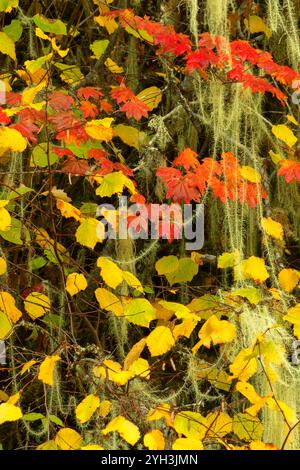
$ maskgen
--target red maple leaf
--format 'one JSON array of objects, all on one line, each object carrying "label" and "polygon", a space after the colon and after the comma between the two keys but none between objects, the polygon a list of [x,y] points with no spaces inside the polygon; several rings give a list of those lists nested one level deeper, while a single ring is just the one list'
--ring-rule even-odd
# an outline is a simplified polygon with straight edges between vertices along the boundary
[{"label": "red maple leaf", "polygon": [[285,179],[287,183],[289,183],[295,180],[300,183],[300,162],[299,162],[292,160],[281,160],[279,163],[281,167],[278,171],[278,175],[280,176],[284,176]]},{"label": "red maple leaf", "polygon": [[105,150],[96,148],[92,148],[94,149],[90,149],[87,153],[87,157],[89,158],[93,158],[95,161],[99,161],[100,162],[108,156],[108,154]]},{"label": "red maple leaf", "polygon": [[126,113],[126,117],[129,119],[132,117],[136,119],[137,121],[141,120],[142,117],[148,117],[148,113],[150,109],[144,102],[138,99],[134,96],[131,100],[125,103],[120,109],[122,111]]},{"label": "red maple leaf", "polygon": [[91,98],[95,99],[96,101],[100,100],[100,99],[103,95],[100,88],[90,87],[82,87],[77,90],[77,96],[86,100],[88,100]]},{"label": "red maple leaf", "polygon": [[62,157],[66,156],[70,158],[75,158],[75,157],[74,153],[70,150],[62,147],[53,147],[52,149],[53,153],[55,153],[60,158],[64,158]]},{"label": "red maple leaf", "polygon": [[90,172],[92,170],[91,169],[86,161],[86,160],[81,159],[77,159],[71,158],[73,159],[68,159],[64,164],[62,168],[63,171],[67,173],[72,175],[83,176]]},{"label": "red maple leaf", "polygon": [[0,122],[1,124],[5,124],[5,125],[10,123],[11,120],[1,108],[0,109]]},{"label": "red maple leaf", "polygon": [[131,89],[126,87],[123,82],[119,87],[116,87],[111,90],[110,95],[117,103],[118,104],[124,103],[129,100],[135,97],[135,96]]},{"label": "red maple leaf", "polygon": [[70,109],[74,103],[74,99],[69,95],[63,92],[59,91],[54,91],[51,95],[49,99],[49,105],[54,109],[58,111],[66,111]]},{"label": "red maple leaf", "polygon": [[174,166],[178,167],[182,166],[186,171],[197,168],[201,165],[200,164],[197,158],[197,153],[189,148],[185,148],[174,161],[173,164]]},{"label": "red maple leaf", "polygon": [[101,100],[100,103],[100,111],[108,113],[112,113],[113,112],[113,108],[111,104],[106,100]]},{"label": "red maple leaf", "polygon": [[94,118],[99,114],[99,110],[98,110],[97,106],[89,101],[83,101],[81,104],[80,108],[83,114],[84,118],[89,118],[89,117],[93,119]]}]

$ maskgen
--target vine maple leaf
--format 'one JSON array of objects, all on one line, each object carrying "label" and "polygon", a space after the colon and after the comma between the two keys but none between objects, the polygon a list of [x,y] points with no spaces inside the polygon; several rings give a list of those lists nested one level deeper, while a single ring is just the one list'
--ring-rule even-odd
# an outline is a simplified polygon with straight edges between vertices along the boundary
[{"label": "vine maple leaf", "polygon": [[49,105],[54,109],[57,111],[66,111],[70,109],[74,103],[74,99],[69,95],[60,91],[54,91],[51,95],[49,99]]},{"label": "vine maple leaf", "polygon": [[81,104],[80,108],[83,114],[84,118],[95,118],[99,113],[97,106],[89,101],[83,101]]},{"label": "vine maple leaf", "polygon": [[81,98],[84,98],[84,100],[88,100],[91,98],[92,98],[97,101],[99,101],[103,95],[103,94],[100,88],[90,87],[82,87],[77,90],[77,96]]},{"label": "vine maple leaf", "polygon": [[11,120],[1,108],[0,109],[0,122],[1,124],[5,124],[5,125],[10,123]]},{"label": "vine maple leaf", "polygon": [[68,159],[64,164],[62,168],[62,170],[66,173],[73,175],[83,176],[87,174],[87,173],[91,171],[91,169],[86,160],[80,159],[75,159],[71,158],[73,159]]},{"label": "vine maple leaf", "polygon": [[284,176],[285,179],[288,184],[294,180],[300,182],[300,162],[299,162],[292,160],[281,160],[279,163],[281,167],[278,171],[278,175],[280,176]]},{"label": "vine maple leaf", "polygon": [[135,97],[135,96],[131,89],[126,87],[123,82],[119,87],[116,87],[111,90],[110,95],[117,103],[118,104],[124,103],[131,99]]},{"label": "vine maple leaf", "polygon": [[129,119],[132,117],[136,119],[137,121],[141,120],[142,117],[148,117],[148,112],[149,114],[150,109],[144,102],[140,100],[135,97],[133,97],[130,101],[126,102],[120,109],[122,111],[126,113],[126,117]]}]

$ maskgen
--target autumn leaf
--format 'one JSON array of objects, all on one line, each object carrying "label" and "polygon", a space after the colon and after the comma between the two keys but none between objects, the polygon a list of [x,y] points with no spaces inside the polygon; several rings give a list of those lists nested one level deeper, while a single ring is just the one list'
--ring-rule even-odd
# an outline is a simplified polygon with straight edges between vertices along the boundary
[{"label": "autumn leaf", "polygon": [[43,316],[50,311],[51,306],[49,297],[39,292],[31,292],[26,298],[24,302],[24,307],[29,316],[34,320],[38,318]]},{"label": "autumn leaf", "polygon": [[2,291],[1,293],[0,291],[0,311],[4,312],[8,318],[13,324],[17,322],[22,316],[22,312],[16,307],[16,302],[15,300],[10,293]]},{"label": "autumn leaf", "polygon": [[76,240],[78,243],[91,249],[94,249],[97,243],[103,242],[104,238],[104,225],[96,219],[91,217],[92,218],[81,219],[80,225],[77,229],[75,234]]},{"label": "autumn leaf", "polygon": [[126,417],[121,416],[117,416],[102,430],[102,434],[106,435],[114,431],[118,432],[123,439],[131,445],[134,446],[140,438],[140,433],[138,427],[130,421],[125,418]]},{"label": "autumn leaf", "polygon": [[240,262],[236,269],[236,273],[241,273],[243,279],[251,279],[259,283],[263,282],[270,277],[268,272],[266,268],[264,259],[253,256],[247,259]]},{"label": "autumn leaf", "polygon": [[101,308],[105,310],[113,312],[117,317],[123,316],[123,307],[118,297],[111,292],[106,289],[102,288],[99,288],[95,290],[95,295],[98,301]]},{"label": "autumn leaf", "polygon": [[153,429],[144,435],[143,441],[145,446],[146,447],[150,450],[164,450],[165,448],[165,441],[163,433],[158,429]]},{"label": "autumn leaf", "polygon": [[246,381],[256,373],[257,369],[257,360],[256,358],[257,354],[255,354],[251,348],[247,348],[240,350],[232,363],[229,367],[230,371],[232,375],[229,380],[232,380],[236,378],[240,381]]},{"label": "autumn leaf", "polygon": [[198,335],[201,341],[194,346],[193,351],[194,355],[196,353],[201,345],[203,345],[208,348],[210,348],[212,343],[214,345],[230,342],[233,340],[236,335],[236,326],[226,320],[220,320],[213,314],[204,324],[200,330]]},{"label": "autumn leaf", "polygon": [[123,274],[122,270],[118,267],[116,263],[109,259],[104,257],[99,257],[97,261],[97,265],[100,269],[100,274],[102,277],[105,283],[110,287],[114,289],[123,281]]},{"label": "autumn leaf", "polygon": [[147,299],[133,299],[124,307],[124,315],[128,321],[132,323],[140,326],[149,327],[150,322],[156,318],[156,310]]},{"label": "autumn leaf", "polygon": [[43,383],[48,385],[53,386],[54,380],[54,371],[56,362],[57,362],[61,360],[60,356],[55,355],[53,356],[47,356],[41,364],[39,370],[38,379],[42,381]]},{"label": "autumn leaf", "polygon": [[22,136],[20,132],[15,129],[6,127],[0,127],[0,149],[5,149],[20,153],[24,151],[27,147],[27,143],[26,139]]},{"label": "autumn leaf", "polygon": [[280,271],[278,275],[278,279],[280,287],[288,293],[292,292],[299,282],[300,277],[300,273],[294,269],[289,269],[285,268]]},{"label": "autumn leaf", "polygon": [[62,428],[64,429],[60,429],[56,435],[54,440],[57,446],[62,450],[76,450],[80,448],[82,444],[83,440],[80,434],[76,431],[70,428]]},{"label": "autumn leaf", "polygon": [[73,296],[80,292],[81,291],[85,290],[88,286],[87,281],[84,275],[79,273],[72,273],[68,275],[66,282],[66,289],[68,293],[72,296]]},{"label": "autumn leaf", "polygon": [[300,339],[300,303],[298,304],[297,304],[293,307],[289,308],[287,314],[282,318],[285,320],[293,324],[294,326],[294,333],[297,338]]},{"label": "autumn leaf", "polygon": [[93,415],[100,405],[100,400],[98,396],[91,394],[86,397],[77,405],[75,413],[76,413],[76,417],[81,424],[83,424],[89,421]]},{"label": "autumn leaf", "polygon": [[203,445],[201,441],[201,440],[193,438],[178,438],[173,442],[172,449],[176,451],[197,450],[203,450]]},{"label": "autumn leaf", "polygon": [[19,407],[9,403],[3,403],[1,404],[0,405],[0,425],[6,422],[11,422],[16,421],[22,418],[22,412],[20,408]]},{"label": "autumn leaf", "polygon": [[170,329],[165,326],[157,326],[149,335],[146,340],[146,343],[149,349],[150,353],[152,357],[157,356],[163,355],[171,349],[175,343],[175,340]]},{"label": "autumn leaf", "polygon": [[263,230],[269,235],[274,238],[279,240],[283,240],[283,237],[284,233],[282,224],[274,220],[270,217],[266,218],[262,218],[261,223]]},{"label": "autumn leaf", "polygon": [[82,220],[81,219],[81,215],[80,211],[71,204],[61,199],[57,199],[56,204],[57,207],[60,211],[63,217],[68,218],[73,218],[78,221]]},{"label": "autumn leaf", "polygon": [[272,133],[279,139],[285,143],[288,147],[292,148],[298,140],[291,129],[289,129],[286,125],[280,124],[272,127]]},{"label": "autumn leaf", "polygon": [[119,385],[123,385],[127,383],[134,375],[132,372],[123,370],[120,364],[114,361],[108,359],[103,362],[103,365],[94,367],[93,372],[96,377],[104,379],[108,379],[114,382]]}]

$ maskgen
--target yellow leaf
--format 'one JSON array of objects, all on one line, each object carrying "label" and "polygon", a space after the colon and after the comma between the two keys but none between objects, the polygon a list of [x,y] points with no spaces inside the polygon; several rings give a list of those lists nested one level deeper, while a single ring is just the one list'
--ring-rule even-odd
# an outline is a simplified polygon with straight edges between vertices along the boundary
[{"label": "yellow leaf", "polygon": [[133,446],[134,446],[140,437],[140,433],[138,427],[130,421],[122,416],[117,416],[106,426],[104,430],[102,430],[102,434],[106,435],[113,431],[117,431],[124,440]]},{"label": "yellow leaf", "polygon": [[158,429],[154,429],[145,434],[145,435],[143,439],[144,445],[150,450],[164,450],[165,448],[165,441],[163,433],[159,430]]},{"label": "yellow leaf", "polygon": [[273,220],[271,217],[267,217],[269,218],[262,218],[261,223],[263,229],[266,233],[274,238],[279,240],[283,240],[283,237],[284,233],[282,224]]},{"label": "yellow leaf", "polygon": [[270,149],[269,154],[274,164],[277,165],[280,161],[284,159],[280,154],[276,153],[275,153],[271,150]]},{"label": "yellow leaf", "polygon": [[251,450],[257,450],[270,451],[279,450],[274,444],[270,443],[264,443],[261,441],[257,441],[259,440],[250,442],[249,446]]},{"label": "yellow leaf", "polygon": [[228,434],[232,433],[232,419],[227,413],[223,412],[211,412],[206,416],[207,424],[209,429],[207,432],[206,437],[215,439],[223,437]]},{"label": "yellow leaf", "polygon": [[137,360],[144,349],[146,344],[146,338],[143,338],[133,346],[125,358],[124,363],[124,370],[128,370],[131,364]]},{"label": "yellow leaf", "polygon": [[231,323],[225,320],[220,320],[213,314],[204,324],[200,330],[198,335],[201,341],[193,348],[193,354],[197,351],[201,345],[203,345],[208,348],[210,348],[211,344],[215,345],[224,343],[232,341],[236,335],[236,327]]},{"label": "yellow leaf", "polygon": [[116,136],[120,138],[124,143],[137,149],[139,149],[146,140],[147,136],[145,133],[140,131],[136,128],[130,126],[122,125],[124,124],[119,124],[113,128],[114,136]]},{"label": "yellow leaf", "polygon": [[248,399],[253,405],[254,406],[248,407],[245,411],[248,413],[252,416],[256,416],[260,410],[265,404],[268,400],[269,396],[264,397],[257,394],[253,386],[253,385],[250,384],[246,382],[238,382],[236,386],[236,390],[238,391]]},{"label": "yellow leaf", "polygon": [[1,404],[0,405],[0,425],[6,422],[11,422],[16,421],[22,418],[22,412],[20,408],[12,404],[8,403],[3,403]]},{"label": "yellow leaf", "polygon": [[137,95],[137,98],[142,101],[149,107],[151,111],[157,107],[160,103],[162,99],[162,90],[154,86],[145,89]]},{"label": "yellow leaf", "polygon": [[188,411],[182,411],[184,412],[177,413],[174,420],[174,428],[178,434],[183,434],[185,437],[202,440],[205,436],[207,432],[208,427],[206,418],[203,417],[200,413]]},{"label": "yellow leaf", "polygon": [[22,316],[22,312],[17,308],[15,304],[15,300],[10,293],[6,292],[2,291],[4,292],[0,292],[0,311],[4,312],[12,323],[16,323],[21,317]]},{"label": "yellow leaf", "polygon": [[55,355],[53,356],[47,356],[41,364],[39,370],[38,379],[42,381],[45,384],[52,386],[54,382],[54,371],[56,362],[60,361],[61,359],[59,356]]},{"label": "yellow leaf", "polygon": [[[0,257],[0,275],[2,275],[6,273],[7,269],[7,265],[6,260],[2,257]],[[1,216],[1,210],[0,212],[0,218]]]},{"label": "yellow leaf", "polygon": [[278,279],[280,287],[288,293],[292,292],[299,282],[300,276],[299,272],[293,269],[282,269],[278,275]]},{"label": "yellow leaf", "polygon": [[228,392],[231,386],[229,382],[229,377],[227,373],[221,368],[202,360],[197,363],[196,375],[197,373],[197,378],[201,379],[205,378],[215,387]]},{"label": "yellow leaf", "polygon": [[288,312],[283,318],[283,319],[293,324],[294,324],[294,333],[297,338],[300,339],[300,303],[299,303],[289,309],[288,308]]},{"label": "yellow leaf", "polygon": [[46,80],[42,80],[38,85],[27,88],[23,91],[22,96],[22,101],[24,104],[31,105],[34,101],[35,98],[40,91],[44,89],[47,85],[47,81]]},{"label": "yellow leaf", "polygon": [[93,250],[98,242],[103,242],[104,238],[104,231],[105,229],[103,224],[94,218],[86,218],[81,221],[80,225],[77,229],[75,234],[76,240],[79,243]]},{"label": "yellow leaf", "polygon": [[123,274],[122,270],[118,267],[116,263],[115,263],[109,259],[104,257],[99,257],[97,261],[97,265],[100,269],[100,274],[102,277],[105,283],[110,287],[114,289],[123,281]]},{"label": "yellow leaf", "polygon": [[249,166],[242,166],[240,169],[240,173],[243,178],[251,182],[252,183],[260,183],[261,181],[261,175],[253,168]]},{"label": "yellow leaf", "polygon": [[124,315],[128,321],[134,324],[145,327],[149,327],[150,322],[156,318],[156,310],[147,299],[142,298],[140,299],[133,299],[125,306],[124,311]]},{"label": "yellow leaf", "polygon": [[9,337],[10,333],[14,330],[12,330],[13,326],[12,322],[10,320],[4,312],[0,311],[0,340],[4,340]]},{"label": "yellow leaf", "polygon": [[170,405],[168,404],[160,404],[155,408],[149,411],[148,415],[147,416],[147,421],[152,422],[150,421],[155,421],[163,418],[165,421],[167,426],[173,427],[173,418]]},{"label": "yellow leaf", "polygon": [[16,60],[15,44],[11,38],[5,33],[4,32],[0,32],[0,52],[3,54],[5,54],[12,58],[14,60]]},{"label": "yellow leaf", "polygon": [[239,251],[236,251],[232,252],[224,252],[222,255],[218,256],[218,268],[225,269],[225,268],[234,267],[239,260],[240,256],[240,255]]},{"label": "yellow leaf", "polygon": [[12,405],[16,405],[16,403],[20,400],[21,394],[21,392],[18,392],[13,395],[9,397],[6,403],[8,403]]},{"label": "yellow leaf", "polygon": [[96,444],[88,444],[88,445],[81,447],[80,450],[88,451],[103,450],[105,449],[101,446]]},{"label": "yellow leaf", "polygon": [[59,430],[55,437],[55,442],[58,447],[62,450],[76,450],[80,448],[82,444],[83,439],[82,439],[81,435],[74,430],[70,428],[64,428]]},{"label": "yellow leaf", "polygon": [[24,151],[27,147],[27,143],[26,139],[22,136],[20,132],[14,129],[6,127],[0,127],[0,148],[3,149],[9,150],[20,153]]},{"label": "yellow leaf", "polygon": [[88,135],[93,138],[97,140],[108,142],[113,139],[113,130],[111,127],[111,125],[114,120],[114,118],[103,118],[105,119],[97,120],[92,120],[87,123],[85,127],[85,130]]},{"label": "yellow leaf", "polygon": [[288,121],[289,121],[298,126],[299,124],[297,120],[292,115],[288,114],[287,117]]},{"label": "yellow leaf", "polygon": [[146,340],[146,343],[149,349],[150,353],[152,357],[157,356],[164,354],[170,350],[173,346],[175,344],[175,340],[170,329],[165,326],[158,326],[150,333]]},{"label": "yellow leaf", "polygon": [[263,432],[263,427],[261,421],[257,417],[253,417],[247,413],[243,414],[244,413],[238,413],[234,415],[233,422],[233,430],[234,434],[242,440],[244,440],[248,442],[254,440],[261,440]]},{"label": "yellow leaf", "polygon": [[126,176],[121,172],[110,173],[105,175],[102,179],[100,186],[96,190],[96,194],[102,197],[109,197],[114,194],[123,192],[124,187],[128,188],[131,193],[134,194],[136,193],[135,187],[132,181]]},{"label": "yellow leaf", "polygon": [[96,16],[98,17],[94,17],[94,19],[100,26],[105,27],[108,33],[111,34],[118,28],[118,24],[114,18],[107,16]]},{"label": "yellow leaf", "polygon": [[101,308],[105,310],[113,312],[117,317],[123,316],[123,307],[118,297],[116,296],[111,292],[106,289],[102,288],[99,288],[95,290],[95,294],[96,298],[98,301]]},{"label": "yellow leaf", "polygon": [[117,66],[119,65],[110,58],[107,58],[105,62],[105,65],[111,73],[116,74],[120,74],[124,72],[124,71],[123,67]]},{"label": "yellow leaf", "polygon": [[98,396],[91,394],[86,397],[77,405],[75,413],[76,413],[76,417],[81,424],[83,424],[90,420],[90,419],[94,413],[98,408],[100,405],[100,400]]},{"label": "yellow leaf", "polygon": [[289,148],[293,147],[298,140],[291,129],[290,129],[285,125],[279,124],[281,125],[276,125],[272,127],[272,133],[279,139],[288,145]]},{"label": "yellow leaf", "polygon": [[108,359],[104,361],[102,366],[98,366],[94,367],[93,372],[96,377],[104,379],[108,379],[120,385],[124,385],[135,375],[131,372],[122,370],[122,366],[118,363]]},{"label": "yellow leaf", "polygon": [[54,440],[49,440],[39,445],[36,449],[36,450],[47,451],[54,451],[58,450],[57,444],[56,444]]},{"label": "yellow leaf", "polygon": [[293,426],[298,420],[296,415],[296,411],[285,403],[284,401],[280,400],[271,397],[267,399],[267,403],[270,409],[277,411],[284,415],[285,418],[288,422],[290,426]]},{"label": "yellow leaf", "polygon": [[36,364],[38,362],[35,360],[31,360],[27,362],[22,366],[21,372],[21,376],[22,375],[29,370],[32,366]]},{"label": "yellow leaf", "polygon": [[80,221],[81,219],[81,214],[80,210],[75,207],[71,204],[62,199],[57,199],[56,204],[57,207],[60,211],[63,217],[68,218],[74,218],[75,220]]},{"label": "yellow leaf", "polygon": [[245,348],[240,351],[235,358],[233,362],[229,367],[230,371],[233,375],[230,380],[237,378],[241,381],[246,381],[257,372],[257,361],[252,349],[250,348]]},{"label": "yellow leaf", "polygon": [[269,278],[269,274],[266,268],[264,259],[255,256],[251,256],[249,259],[243,260],[237,268],[237,273],[239,269],[243,278],[247,279],[251,279],[257,282],[261,283],[265,281],[265,280]]},{"label": "yellow leaf", "polygon": [[29,316],[33,319],[35,319],[43,316],[49,312],[51,306],[49,297],[39,292],[31,292],[26,298],[24,302],[24,307]]},{"label": "yellow leaf", "polygon": [[4,206],[9,202],[5,200],[1,200],[0,203],[0,230],[3,231],[9,231],[11,227],[11,217],[9,213],[4,207]]},{"label": "yellow leaf", "polygon": [[263,32],[268,37],[266,38],[271,38],[272,32],[268,27],[262,18],[256,15],[250,15],[248,18],[244,19],[244,23],[246,27],[250,32],[252,34]]},{"label": "yellow leaf", "polygon": [[148,380],[150,379],[150,367],[148,361],[144,359],[140,358],[136,360],[129,366],[128,372],[129,371],[130,372],[136,377],[144,378]]},{"label": "yellow leaf", "polygon": [[66,289],[68,293],[72,296],[73,296],[82,291],[86,289],[88,285],[87,281],[84,275],[83,274],[75,273],[71,273],[68,277],[66,281]]},{"label": "yellow leaf", "polygon": [[131,272],[127,271],[123,271],[123,278],[128,285],[133,288],[143,293],[144,291],[144,289],[142,285],[135,275],[134,277],[134,275]]},{"label": "yellow leaf", "polygon": [[194,450],[203,450],[203,445],[201,441],[201,440],[193,438],[178,438],[173,442],[172,449],[177,451]]},{"label": "yellow leaf", "polygon": [[100,404],[98,411],[99,416],[104,417],[106,417],[110,412],[112,404],[109,400],[103,400]]}]

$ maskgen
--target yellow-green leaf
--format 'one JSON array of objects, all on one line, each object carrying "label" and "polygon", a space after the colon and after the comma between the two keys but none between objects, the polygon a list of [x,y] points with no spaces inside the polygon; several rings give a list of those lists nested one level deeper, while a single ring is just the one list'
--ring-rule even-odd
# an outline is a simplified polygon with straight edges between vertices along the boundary
[{"label": "yellow-green leaf", "polygon": [[102,434],[106,435],[113,431],[117,431],[124,440],[133,446],[136,444],[140,437],[140,433],[138,427],[130,421],[125,418],[126,417],[121,416],[117,416],[106,426],[104,430],[102,430]]},{"label": "yellow-green leaf", "polygon": [[164,354],[170,350],[173,346],[175,344],[175,340],[170,329],[165,326],[158,326],[151,332],[147,338],[146,343],[149,349],[150,353],[152,357],[157,356]]},{"label": "yellow-green leaf", "polygon": [[86,397],[77,405],[75,413],[76,413],[76,417],[81,424],[83,424],[90,420],[92,416],[98,408],[100,405],[100,400],[98,396],[91,394]]},{"label": "yellow-green leaf", "polygon": [[289,129],[286,125],[280,124],[281,125],[276,125],[272,127],[272,132],[275,136],[286,144],[288,145],[288,147],[292,148],[298,140],[291,129]]}]

